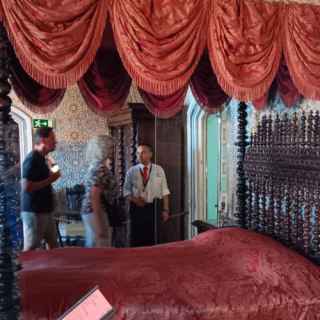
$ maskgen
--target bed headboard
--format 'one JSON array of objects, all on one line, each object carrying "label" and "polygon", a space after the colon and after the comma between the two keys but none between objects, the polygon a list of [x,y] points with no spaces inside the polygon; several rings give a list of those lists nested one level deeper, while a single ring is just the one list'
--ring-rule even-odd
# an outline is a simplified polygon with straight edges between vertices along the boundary
[{"label": "bed headboard", "polygon": [[247,122],[246,106],[243,102],[239,104],[238,159],[238,206],[237,215],[239,224],[243,227],[267,234],[279,240],[288,246],[295,248],[309,258],[319,263],[320,259],[320,224],[319,220],[320,202],[320,117],[319,112],[301,113],[262,116],[258,123],[255,131],[248,140],[246,129]]}]

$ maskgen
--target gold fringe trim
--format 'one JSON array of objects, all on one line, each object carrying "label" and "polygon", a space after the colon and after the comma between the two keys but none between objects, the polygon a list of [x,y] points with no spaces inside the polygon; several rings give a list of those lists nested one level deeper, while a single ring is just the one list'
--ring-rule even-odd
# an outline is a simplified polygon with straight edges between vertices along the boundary
[{"label": "gold fringe trim", "polygon": [[[320,5],[320,0],[259,0],[261,1],[271,3],[290,4],[299,4],[316,5]],[[246,0],[249,1],[257,1],[255,0]]]},{"label": "gold fringe trim", "polygon": [[[269,89],[276,75],[279,68],[282,52],[282,47],[281,32],[282,28],[280,23],[280,34],[278,39],[273,42],[278,44],[276,48],[277,53],[273,62],[271,70],[268,76],[264,78],[264,81],[253,88],[243,87],[237,86],[236,84],[228,82],[226,79],[224,70],[219,67],[226,62],[220,60],[219,56],[215,55],[216,50],[219,51],[220,49],[215,42],[216,37],[215,34],[216,27],[214,23],[215,16],[214,11],[214,1],[212,1],[211,18],[209,23],[208,36],[208,49],[209,57],[212,67],[215,72],[218,82],[221,87],[230,97],[234,97],[240,101],[251,101],[259,98],[263,96]],[[283,12],[279,12],[279,15],[283,14]]]},{"label": "gold fringe trim", "polygon": [[215,107],[210,107],[202,102],[197,93],[197,92],[192,83],[192,81],[191,80],[189,85],[193,96],[197,102],[200,107],[207,113],[210,114],[214,114],[220,112],[222,112],[228,104],[228,103],[231,99],[230,97],[226,95],[226,98],[224,102],[220,105],[214,106]]},{"label": "gold fringe trim", "polygon": [[219,70],[218,64],[219,64],[215,57],[209,52],[210,59],[212,67],[216,74],[218,83],[228,96],[238,99],[240,101],[251,101],[259,98],[263,96],[269,89],[277,73],[280,64],[281,52],[278,53],[276,58],[274,62],[272,70],[267,78],[261,83],[253,88],[247,88],[239,87],[233,84],[230,84],[224,77],[224,72]]},{"label": "gold fringe trim", "polygon": [[[307,79],[302,80],[300,76],[295,72],[295,66],[292,64],[286,43],[288,40],[287,38],[291,32],[286,30],[286,26],[283,29],[283,51],[287,66],[292,80],[299,93],[306,98],[317,100],[320,100],[320,87],[307,80]],[[286,20],[285,26],[289,25],[288,24]]]},{"label": "gold fringe trim", "polygon": [[12,85],[14,91],[18,98],[22,103],[26,107],[33,112],[37,114],[47,114],[52,112],[59,106],[61,102],[64,97],[66,89],[62,90],[61,91],[61,92],[57,97],[55,101],[48,105],[44,106],[35,105],[28,100],[24,98],[24,96],[19,93],[19,90],[16,90],[14,85]]},{"label": "gold fringe trim", "polygon": [[[85,61],[63,74],[58,74],[54,75],[45,73],[38,69],[36,65],[32,63],[32,57],[26,56],[19,43],[15,38],[14,31],[10,28],[11,24],[6,14],[7,6],[3,4],[4,13],[3,22],[7,31],[9,39],[14,48],[16,55],[25,71],[35,80],[45,87],[55,89],[66,88],[76,83],[85,73],[94,60],[97,51],[101,43],[106,22],[108,15],[108,0],[102,0],[96,9],[99,15],[98,21],[104,21],[101,23],[97,24],[91,43],[90,54],[88,53]],[[2,0],[2,4],[7,2]]]},{"label": "gold fringe trim", "polygon": [[81,89],[81,87],[78,81],[78,88],[82,97],[85,102],[87,107],[93,112],[99,116],[106,118],[113,112],[121,109],[125,103],[125,102],[127,99],[130,91],[131,83],[130,84],[128,91],[127,89],[127,94],[119,101],[116,103],[112,104],[112,106],[110,109],[106,110],[102,110],[94,106],[83,92]]},{"label": "gold fringe trim", "polygon": [[153,114],[156,118],[163,119],[168,119],[175,116],[176,115],[183,110],[184,106],[184,103],[187,92],[188,86],[186,86],[183,93],[182,94],[184,97],[181,104],[177,105],[173,108],[168,109],[159,111],[158,109],[153,107],[153,106],[150,102],[149,104],[149,99],[147,98],[143,92],[139,91],[140,95],[141,96],[146,108],[147,108],[150,113]]},{"label": "gold fringe trim", "polygon": [[177,108],[159,112],[158,110],[154,108],[144,101],[145,102],[145,106],[151,114],[155,117],[159,119],[168,119],[173,117],[183,110],[184,106],[184,104],[181,105],[181,107],[177,107]]}]

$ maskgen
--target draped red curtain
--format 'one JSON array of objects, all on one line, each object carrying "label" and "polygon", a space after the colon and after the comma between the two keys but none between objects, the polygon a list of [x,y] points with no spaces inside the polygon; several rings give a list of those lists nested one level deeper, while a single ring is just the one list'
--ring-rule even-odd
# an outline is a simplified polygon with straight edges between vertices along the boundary
[{"label": "draped red curtain", "polygon": [[267,92],[261,97],[252,101],[252,104],[256,110],[261,110],[266,109],[270,102],[275,98],[277,93],[278,87],[277,81],[273,81],[273,82],[271,85],[271,86]]},{"label": "draped red curtain", "polygon": [[53,111],[60,103],[63,98],[65,93],[65,89],[53,89],[47,88],[41,85],[34,80],[24,71],[16,57],[12,57],[11,66],[11,82],[14,90],[17,95],[22,102],[26,106],[34,112],[39,113],[47,113]]},{"label": "draped red curtain", "polygon": [[[278,72],[281,56],[284,55],[288,68],[287,76],[280,72],[276,81],[281,95],[286,104],[292,105],[300,95],[292,92],[293,83],[298,92],[309,98],[320,99],[320,27],[318,21],[320,6],[301,4],[268,2],[257,0],[117,0],[45,0],[41,1],[19,0],[0,0],[2,6],[0,13],[21,64],[28,75],[45,87],[55,89],[64,88],[79,81],[79,85],[88,104],[101,111],[110,110],[123,102],[128,88],[129,79],[115,51],[102,49],[104,54],[96,53],[101,44],[106,21],[110,16],[117,49],[124,67],[139,87],[150,109],[165,116],[175,113],[190,81],[193,92],[201,105],[212,111],[222,100],[213,75],[209,68],[206,76],[200,60],[207,45],[211,64],[220,86],[228,95],[244,101],[260,99],[267,93]],[[108,92],[108,98],[103,91],[104,87]]]},{"label": "draped red curtain", "polygon": [[284,52],[287,64],[293,81],[300,93],[309,98],[316,99],[320,99],[320,26],[319,22],[320,12],[320,6],[304,5],[299,5],[296,4],[285,7],[287,12],[284,18]]},{"label": "draped red curtain", "polygon": [[252,102],[255,108],[259,110],[263,109],[267,107],[268,103],[276,94],[278,92],[281,99],[284,104],[288,109],[296,105],[302,96],[297,89],[294,84],[289,73],[288,68],[286,64],[284,59],[282,59],[276,78],[271,87],[263,96],[253,101]]},{"label": "draped red curtain", "polygon": [[184,105],[184,101],[186,96],[187,90],[187,85],[171,95],[164,96],[156,95],[149,93],[139,88],[139,92],[148,110],[156,117],[164,119],[169,118],[174,116],[182,110]]},{"label": "draped red curtain", "polygon": [[40,1],[20,0],[2,0],[3,14],[3,20],[19,61],[30,76],[44,86],[51,88],[64,88],[77,82],[88,69],[94,58],[99,47],[107,18],[108,6],[108,0],[44,0]]},{"label": "draped red curtain", "polygon": [[256,1],[244,0],[240,1],[232,0],[214,0],[210,14],[210,18],[208,36],[209,54],[213,68],[216,74],[220,85],[228,95],[243,101],[253,100],[262,96],[269,88],[275,76],[278,69],[281,55],[281,13],[280,6],[260,1]]},{"label": "draped red curtain", "polygon": [[[112,37],[111,27],[108,26],[105,31],[102,43],[92,64],[86,74],[82,77],[78,83],[81,92],[88,106],[95,112],[104,116],[107,112],[112,111],[123,106],[130,90],[131,80],[123,66],[114,44]],[[44,87],[30,77],[21,66],[17,58],[13,57],[11,66],[12,76],[12,84],[15,91],[20,100],[31,110],[38,113],[45,113],[50,112],[59,105],[65,93],[65,89],[52,89]]]},{"label": "draped red curtain", "polygon": [[105,115],[109,112],[114,110],[123,106],[129,93],[131,84],[131,79],[124,67],[114,44],[112,36],[111,27],[107,27],[104,33],[102,44],[98,50],[94,61],[84,76],[79,80],[78,84],[81,93],[89,107],[97,113]]},{"label": "draped red curtain", "polygon": [[268,91],[261,97],[252,101],[252,103],[255,109],[258,110],[262,110],[266,108],[268,104],[269,96],[269,91]]},{"label": "draped red curtain", "polygon": [[199,104],[203,109],[209,113],[217,112],[222,110],[223,103],[227,101],[228,97],[221,88],[218,83],[215,75],[212,70],[207,50],[205,51],[193,75],[192,76],[190,84],[193,95]]},{"label": "draped red curtain", "polygon": [[183,88],[188,82],[201,56],[206,43],[207,36],[208,10],[211,0],[147,0],[143,1],[137,0],[118,0],[113,2],[112,13],[112,21],[115,39],[122,60],[129,74],[141,89],[155,95],[168,95],[173,94]]},{"label": "draped red curtain", "polygon": [[283,62],[280,66],[280,68],[276,79],[278,88],[278,91],[281,99],[285,105],[285,106],[289,108],[292,107],[297,104],[297,103],[301,98],[302,97],[298,90],[294,84],[291,77],[287,66],[284,61]]}]

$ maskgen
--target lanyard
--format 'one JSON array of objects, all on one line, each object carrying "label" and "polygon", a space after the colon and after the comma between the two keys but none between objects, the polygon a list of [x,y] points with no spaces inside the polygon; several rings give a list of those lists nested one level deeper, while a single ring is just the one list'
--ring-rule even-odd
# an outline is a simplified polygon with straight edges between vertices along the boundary
[{"label": "lanyard", "polygon": [[148,173],[148,177],[146,181],[144,181],[144,178],[143,171],[144,170],[140,169],[140,173],[142,178],[143,186],[143,192],[144,192],[147,186],[151,176],[152,166],[152,165],[151,163],[150,169]]}]

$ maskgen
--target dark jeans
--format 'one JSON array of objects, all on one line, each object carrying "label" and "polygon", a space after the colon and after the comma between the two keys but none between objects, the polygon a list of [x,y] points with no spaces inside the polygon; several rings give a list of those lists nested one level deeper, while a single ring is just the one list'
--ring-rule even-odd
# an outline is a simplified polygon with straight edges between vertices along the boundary
[{"label": "dark jeans", "polygon": [[159,235],[161,211],[162,210],[160,200],[156,200],[152,203],[147,204],[143,207],[139,207],[132,203],[130,205],[131,231],[131,247],[147,246],[151,246],[158,243]]}]

